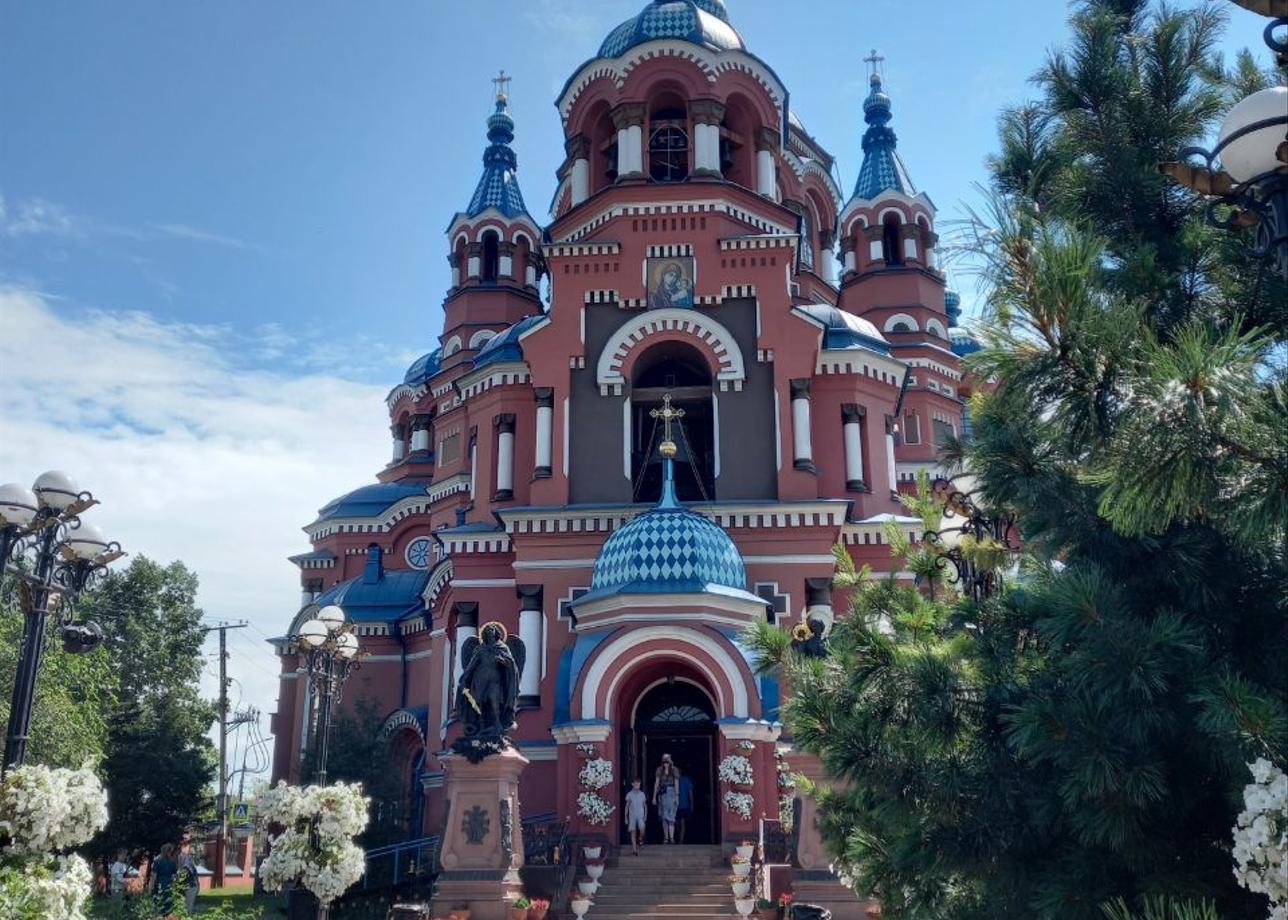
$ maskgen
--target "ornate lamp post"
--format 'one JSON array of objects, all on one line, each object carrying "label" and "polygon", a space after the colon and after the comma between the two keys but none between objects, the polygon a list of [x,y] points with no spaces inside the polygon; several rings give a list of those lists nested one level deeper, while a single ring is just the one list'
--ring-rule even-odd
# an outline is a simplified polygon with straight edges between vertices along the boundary
[{"label": "ornate lamp post", "polygon": [[298,634],[288,638],[305,652],[312,692],[319,705],[314,780],[315,785],[326,785],[326,772],[332,704],[340,701],[343,683],[358,663],[359,642],[341,607],[329,605],[319,610],[316,617],[301,624]]},{"label": "ornate lamp post", "polygon": [[103,575],[108,564],[124,555],[118,543],[107,541],[95,526],[81,522],[80,514],[98,503],[89,492],[81,492],[66,473],[51,470],[38,477],[31,490],[17,484],[0,485],[0,581],[6,573],[19,578],[19,596],[24,615],[24,630],[11,702],[3,767],[4,771],[25,761],[35,690],[50,612],[57,612],[61,638],[66,649],[76,654],[90,651],[102,641],[103,632],[95,622],[75,623],[71,606],[76,598]]},{"label": "ornate lamp post", "polygon": [[[1282,85],[1259,90],[1237,103],[1229,110],[1212,151],[1192,146],[1179,151],[1180,160],[1159,164],[1159,171],[1184,186],[1212,199],[1205,212],[1210,225],[1231,230],[1256,228],[1257,243],[1253,253],[1258,257],[1274,256],[1280,272],[1288,280],[1288,88]],[[1274,17],[1262,35],[1282,68],[1288,68],[1288,38],[1275,38],[1276,30],[1288,30],[1288,0],[1234,0],[1239,5],[1260,14]]]},{"label": "ornate lamp post", "polygon": [[[950,479],[936,478],[932,484],[933,495],[942,504],[945,526],[924,533],[922,541],[935,554],[937,567],[944,570],[951,563],[956,577],[950,582],[957,585],[963,594],[976,601],[981,601],[997,592],[1000,584],[998,572],[1006,564],[1008,557],[1020,548],[1014,541],[1015,516],[1001,511],[991,516],[974,503],[973,492],[963,491]],[[944,540],[955,536],[951,543]]]}]

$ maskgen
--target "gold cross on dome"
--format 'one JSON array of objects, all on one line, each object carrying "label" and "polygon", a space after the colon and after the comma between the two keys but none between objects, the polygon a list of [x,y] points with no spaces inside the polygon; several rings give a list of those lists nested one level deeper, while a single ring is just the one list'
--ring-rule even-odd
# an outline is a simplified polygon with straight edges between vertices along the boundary
[{"label": "gold cross on dome", "polygon": [[685,415],[685,409],[672,408],[670,393],[663,395],[663,408],[650,410],[650,416],[655,419],[659,418],[663,420],[664,428],[664,441],[671,442],[671,421],[679,419]]},{"label": "gold cross on dome", "polygon": [[507,75],[502,68],[497,77],[492,80],[496,88],[496,95],[497,101],[504,102],[508,102],[508,87],[511,81],[511,77]]},{"label": "gold cross on dome", "polygon": [[869,76],[878,72],[880,64],[884,62],[885,58],[878,53],[877,49],[873,48],[870,52],[869,56],[863,59],[864,63],[870,65],[869,70]]}]

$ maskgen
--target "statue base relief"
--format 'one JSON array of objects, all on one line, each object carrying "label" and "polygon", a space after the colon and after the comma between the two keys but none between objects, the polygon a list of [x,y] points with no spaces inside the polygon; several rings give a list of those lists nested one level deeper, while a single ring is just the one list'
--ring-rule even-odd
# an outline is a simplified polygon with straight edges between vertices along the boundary
[{"label": "statue base relief", "polygon": [[441,869],[432,906],[433,916],[449,916],[452,907],[469,906],[472,920],[506,920],[510,906],[523,894],[519,871],[524,862],[524,857],[518,789],[519,777],[529,761],[512,747],[474,763],[459,754],[443,754],[440,758],[445,775],[444,792],[448,802],[448,812],[440,850]]}]

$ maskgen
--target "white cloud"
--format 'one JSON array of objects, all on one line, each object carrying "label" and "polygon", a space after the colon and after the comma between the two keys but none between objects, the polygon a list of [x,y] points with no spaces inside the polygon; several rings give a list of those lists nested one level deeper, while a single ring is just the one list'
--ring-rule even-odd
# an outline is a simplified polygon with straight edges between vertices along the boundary
[{"label": "white cloud", "polygon": [[[277,661],[263,635],[280,635],[297,608],[300,576],[286,556],[309,548],[301,529],[330,498],[370,481],[386,458],[385,389],[318,374],[295,376],[241,368],[235,358],[242,344],[228,327],[167,322],[145,313],[66,312],[49,297],[28,289],[0,287],[0,480],[28,482],[46,468],[62,468],[103,502],[90,513],[104,531],[131,552],[163,561],[180,559],[201,577],[200,601],[209,619],[248,619],[255,628],[230,632],[230,673],[241,685],[244,701],[265,713],[261,726],[267,732],[267,714],[275,710]],[[216,693],[213,638],[205,692]]]}]

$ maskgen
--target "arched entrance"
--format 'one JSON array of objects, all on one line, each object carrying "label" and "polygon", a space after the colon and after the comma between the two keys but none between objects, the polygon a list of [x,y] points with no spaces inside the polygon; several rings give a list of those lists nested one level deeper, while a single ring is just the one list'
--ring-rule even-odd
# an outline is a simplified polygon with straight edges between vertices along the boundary
[{"label": "arched entrance", "polygon": [[[713,844],[719,842],[719,815],[714,805],[717,786],[715,776],[718,743],[716,722],[717,710],[713,695],[704,678],[681,662],[668,662],[635,682],[630,691],[621,695],[623,709],[619,715],[623,793],[629,790],[633,777],[641,778],[644,791],[652,799],[656,772],[664,754],[670,754],[673,762],[693,784],[693,813],[685,823],[684,844]],[[660,843],[662,839],[661,823],[656,809],[650,806],[646,840],[650,843]],[[627,843],[623,826],[622,842]]]},{"label": "arched entrance", "polygon": [[709,501],[715,498],[714,456],[715,444],[712,373],[702,353],[686,342],[664,341],[651,346],[639,359],[634,368],[631,393],[632,430],[631,457],[634,501],[653,502],[661,496],[662,458],[659,447],[663,434],[658,418],[652,414],[661,408],[664,396],[669,395],[674,407],[685,412],[672,432],[678,449],[674,466],[677,497],[682,501]]}]

